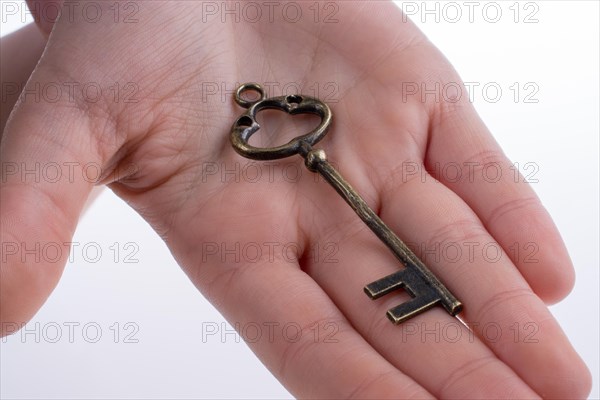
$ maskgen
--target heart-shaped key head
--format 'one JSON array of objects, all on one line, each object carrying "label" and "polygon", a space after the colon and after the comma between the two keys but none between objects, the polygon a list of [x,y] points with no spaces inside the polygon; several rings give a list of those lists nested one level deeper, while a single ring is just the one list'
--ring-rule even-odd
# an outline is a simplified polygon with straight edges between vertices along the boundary
[{"label": "heart-shaped key head", "polygon": [[[304,156],[309,149],[325,137],[332,121],[332,112],[326,104],[318,99],[300,94],[268,98],[267,99],[263,88],[258,83],[245,83],[236,90],[235,97],[236,103],[248,110],[237,119],[231,128],[230,139],[235,151],[246,158],[261,160],[271,160],[288,157],[297,154]],[[277,109],[292,115],[299,114],[314,114],[321,118],[320,124],[309,133],[296,137],[284,145],[268,148],[261,148],[253,146],[248,143],[251,136],[259,130],[260,126],[256,120],[256,116],[260,111],[266,109]],[[259,99],[252,101],[242,98],[242,93],[253,90],[259,94]]]}]

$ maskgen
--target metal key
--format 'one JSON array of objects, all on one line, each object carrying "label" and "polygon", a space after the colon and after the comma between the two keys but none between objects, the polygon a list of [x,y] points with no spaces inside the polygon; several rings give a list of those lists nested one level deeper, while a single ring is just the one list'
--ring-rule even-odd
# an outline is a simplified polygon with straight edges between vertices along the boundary
[{"label": "metal key", "polygon": [[[271,160],[283,158],[298,154],[304,158],[306,167],[311,171],[318,173],[337,191],[381,241],[383,241],[405,268],[397,272],[366,285],[364,290],[371,299],[376,299],[398,289],[403,288],[411,295],[412,299],[387,311],[388,318],[395,324],[399,324],[440,303],[453,317],[462,310],[462,305],[422,262],[385,224],[341,175],[327,160],[325,152],[321,149],[313,149],[314,145],[324,138],[332,122],[332,112],[326,104],[318,99],[303,95],[292,95],[267,98],[262,87],[256,83],[246,83],[238,87],[235,93],[235,102],[248,110],[233,123],[230,135],[230,139],[235,151],[246,158],[258,160]],[[285,111],[290,114],[300,114],[304,113],[315,114],[321,118],[321,122],[313,131],[295,138],[281,146],[270,148],[260,148],[252,146],[248,143],[250,138],[260,127],[256,120],[257,112],[266,109],[275,109]],[[260,97],[253,101],[242,98],[242,94],[247,91],[256,91]]]}]

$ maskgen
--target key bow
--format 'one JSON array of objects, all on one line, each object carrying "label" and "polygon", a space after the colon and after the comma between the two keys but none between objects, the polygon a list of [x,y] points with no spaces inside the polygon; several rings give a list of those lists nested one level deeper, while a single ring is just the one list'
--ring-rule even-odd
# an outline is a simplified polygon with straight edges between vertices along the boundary
[{"label": "key bow", "polygon": [[[271,160],[288,157],[297,154],[306,156],[310,148],[321,140],[328,132],[332,119],[331,109],[321,100],[306,95],[292,95],[266,98],[263,88],[258,83],[247,83],[240,86],[235,92],[235,101],[241,106],[248,109],[245,113],[240,116],[232,126],[230,137],[234,149],[241,155],[247,158],[262,160]],[[259,130],[260,126],[256,120],[256,116],[258,112],[266,109],[277,109],[293,115],[306,113],[318,115],[321,119],[320,124],[310,132],[295,138],[283,145],[270,148],[261,148],[253,146],[248,143],[251,136]],[[259,93],[259,99],[255,101],[246,100],[241,97],[242,93],[252,90]]]}]

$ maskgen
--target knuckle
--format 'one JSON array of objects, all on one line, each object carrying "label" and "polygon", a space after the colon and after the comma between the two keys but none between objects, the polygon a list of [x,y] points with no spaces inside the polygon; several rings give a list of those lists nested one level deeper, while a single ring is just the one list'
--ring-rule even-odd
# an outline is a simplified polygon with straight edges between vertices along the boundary
[{"label": "knuckle", "polygon": [[486,225],[491,225],[502,218],[510,214],[516,215],[518,221],[520,216],[529,214],[530,209],[536,208],[541,204],[537,197],[532,196],[530,197],[521,197],[514,199],[505,200],[491,210],[485,220]]},{"label": "knuckle", "polygon": [[[373,398],[375,394],[379,394],[385,386],[383,384],[386,380],[391,379],[396,375],[397,371],[392,369],[392,370],[385,371],[374,373],[358,383],[353,389],[345,398],[350,399],[358,399]],[[409,387],[407,387],[405,392],[404,390],[402,394],[402,399],[411,398]]]},{"label": "knuckle", "polygon": [[[278,375],[285,381],[289,381],[294,380],[290,377],[297,373],[295,366],[302,365],[306,365],[306,359],[315,359],[315,354],[321,352],[322,346],[334,344],[339,344],[339,341],[328,343],[321,336],[301,334],[298,340],[285,340],[279,366],[277,367]],[[339,316],[332,315],[314,319],[309,319],[299,326],[298,332],[303,332],[312,331],[315,326],[322,326],[325,324],[335,324],[338,330],[337,333],[343,336],[350,328],[346,320]]]},{"label": "knuckle", "polygon": [[489,237],[484,227],[476,223],[471,218],[466,218],[445,223],[435,229],[430,236],[425,242],[425,248],[428,249],[436,248],[451,243],[463,244],[463,243],[477,239],[483,239]]},{"label": "knuckle", "polygon": [[[461,393],[463,387],[465,381],[469,381],[478,380],[474,376],[481,374],[482,370],[492,367],[497,364],[498,360],[494,355],[486,355],[474,360],[469,360],[455,369],[440,382],[438,392],[439,396],[444,398],[453,397],[452,393]],[[461,390],[453,390],[459,386],[460,386]]]},{"label": "knuckle", "polygon": [[496,292],[490,296],[478,307],[474,313],[474,318],[470,320],[479,326],[481,326],[490,321],[494,321],[502,326],[504,324],[509,325],[516,321],[508,321],[506,317],[510,317],[502,310],[508,302],[514,306],[515,302],[522,302],[524,297],[525,300],[532,300],[537,297],[529,288],[525,288],[521,286],[517,286],[509,289]]},{"label": "knuckle", "polygon": [[501,168],[505,167],[507,164],[505,156],[498,150],[490,149],[485,149],[475,153],[463,161],[463,176],[468,176],[481,177],[483,172],[490,166],[497,166]]}]

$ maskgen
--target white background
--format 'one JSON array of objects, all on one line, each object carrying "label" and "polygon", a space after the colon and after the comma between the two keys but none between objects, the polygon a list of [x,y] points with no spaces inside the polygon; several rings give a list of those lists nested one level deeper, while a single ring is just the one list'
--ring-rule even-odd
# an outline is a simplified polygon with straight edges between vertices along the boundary
[{"label": "white background", "polygon": [[[97,263],[86,262],[81,247],[76,249],[60,283],[48,301],[28,326],[33,331],[37,322],[53,336],[52,323],[62,326],[64,336],[55,344],[42,339],[37,344],[34,334],[12,336],[2,341],[0,362],[1,398],[175,398],[280,398],[291,396],[271,375],[235,334],[229,332],[223,343],[219,335],[202,340],[202,323],[224,324],[223,318],[197,291],[180,270],[164,244],[142,219],[106,189],[81,221],[73,241],[83,243],[96,242],[104,252]],[[483,2],[475,10],[471,24],[465,2],[457,2],[463,14],[459,22],[451,23],[457,14],[443,2],[438,4],[439,23],[435,14],[424,14],[421,2],[404,2],[405,10],[416,5],[416,13],[412,17],[453,63],[465,81],[481,83],[473,92],[476,107],[510,158],[523,165],[529,161],[540,166],[533,186],[559,227],[577,269],[577,281],[574,291],[564,302],[550,308],[593,373],[594,385],[590,398],[599,398],[599,261],[598,257],[599,47],[599,7],[596,1],[538,1],[527,7],[521,1],[516,23],[513,2],[497,2],[503,13],[498,23],[488,22],[496,16],[490,8],[483,14]],[[102,328],[102,338],[96,343],[87,343],[81,329],[85,323],[95,323]],[[138,243],[137,263],[124,263],[127,242]],[[503,92],[498,102],[491,102],[496,94],[490,89],[487,101],[481,87],[487,83],[500,86]],[[139,329],[133,336],[139,343],[125,343],[126,322],[134,322]],[[2,36],[15,29],[24,22],[18,16],[2,24]],[[527,103],[525,97],[533,89],[523,90],[528,81],[540,88],[530,99],[538,103]],[[74,342],[68,343],[68,322],[76,322]],[[521,89],[516,102],[511,87],[516,81]],[[114,263],[112,243],[117,243],[121,251]],[[120,323],[118,343],[114,343],[115,322]],[[527,15],[538,22],[524,23]],[[94,337],[94,329],[89,328],[88,337]],[[435,4],[428,2],[427,9],[434,9]]]}]

